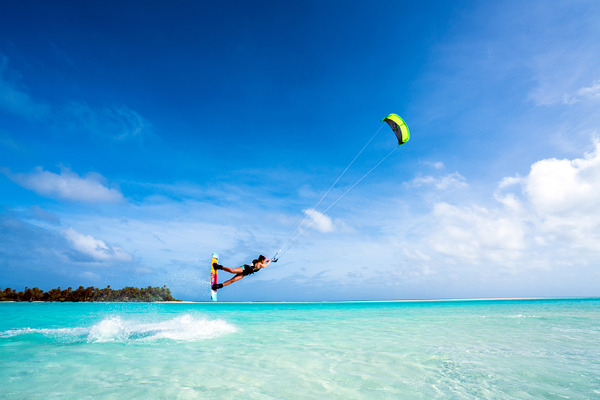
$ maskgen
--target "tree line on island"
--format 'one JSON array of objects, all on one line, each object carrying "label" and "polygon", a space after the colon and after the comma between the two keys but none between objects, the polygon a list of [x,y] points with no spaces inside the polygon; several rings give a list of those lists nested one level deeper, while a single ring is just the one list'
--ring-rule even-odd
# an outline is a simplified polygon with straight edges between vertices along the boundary
[{"label": "tree line on island", "polygon": [[111,289],[110,285],[103,289],[97,288],[92,286],[85,288],[82,286],[74,290],[70,287],[64,290],[59,287],[48,291],[43,291],[36,287],[32,288],[25,287],[25,291],[19,291],[9,288],[0,291],[0,301],[10,301],[27,302],[36,301],[59,302],[145,302],[178,301],[172,297],[170,290],[166,286],[160,287],[154,287],[150,286],[146,288],[126,287],[122,289]]}]

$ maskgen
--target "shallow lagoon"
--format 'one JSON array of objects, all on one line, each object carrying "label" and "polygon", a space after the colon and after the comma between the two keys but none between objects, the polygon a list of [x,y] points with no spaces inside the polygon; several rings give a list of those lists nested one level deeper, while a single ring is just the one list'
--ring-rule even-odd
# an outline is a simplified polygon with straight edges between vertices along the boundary
[{"label": "shallow lagoon", "polygon": [[80,398],[271,399],[294,398],[353,399],[427,399],[438,398],[481,399],[600,398],[600,299],[514,300],[402,302],[277,303],[0,303],[0,344],[2,397],[10,399],[71,399]]}]

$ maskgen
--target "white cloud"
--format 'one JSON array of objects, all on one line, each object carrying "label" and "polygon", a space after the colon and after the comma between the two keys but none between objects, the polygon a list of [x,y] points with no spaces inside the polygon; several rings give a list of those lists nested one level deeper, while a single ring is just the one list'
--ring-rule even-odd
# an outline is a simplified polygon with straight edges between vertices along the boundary
[{"label": "white cloud", "polygon": [[576,91],[574,95],[566,95],[563,100],[563,103],[568,104],[573,104],[582,101],[596,101],[600,100],[600,81],[595,81],[592,85],[587,87],[583,87]]},{"label": "white cloud", "polygon": [[64,237],[66,238],[74,249],[83,254],[90,257],[93,261],[102,262],[131,262],[134,258],[122,249],[118,247],[112,247],[106,244],[104,241],[97,239],[90,235],[85,235],[78,232],[71,227],[63,232]]},{"label": "white cloud", "polygon": [[14,174],[6,170],[2,170],[10,179],[27,189],[31,190],[42,196],[72,201],[78,201],[94,203],[111,203],[123,201],[123,195],[116,189],[107,187],[101,182],[105,179],[99,174],[91,173],[82,177],[64,168],[59,175],[39,167],[33,172],[25,174]]},{"label": "white cloud", "polygon": [[439,161],[424,161],[423,164],[436,170],[441,170],[445,168],[445,166],[443,162]]},{"label": "white cloud", "polygon": [[491,262],[502,268],[549,266],[561,260],[566,264],[586,263],[594,259],[598,260],[600,237],[600,143],[596,143],[593,151],[575,159],[545,159],[534,163],[525,177],[508,177],[501,180],[494,195],[501,205],[488,207],[474,205],[464,206],[439,203],[434,205],[432,216],[435,221],[425,239],[432,250],[449,258],[475,265]]},{"label": "white cloud", "polygon": [[565,159],[548,159],[539,161],[532,165],[529,175],[523,179],[521,185],[524,205],[535,219],[536,227],[535,234],[539,242],[551,246],[566,247],[585,251],[575,255],[584,257],[588,254],[598,254],[600,238],[600,143],[596,142],[593,150],[582,157],[571,160]]},{"label": "white cloud", "polygon": [[579,89],[577,93],[580,97],[598,100],[600,99],[600,81],[595,81],[592,86]]},{"label": "white cloud", "polygon": [[539,161],[532,165],[530,172],[524,181],[524,189],[532,205],[539,214],[546,215],[562,215],[566,213],[575,214],[587,214],[600,208],[600,144],[596,144],[594,151],[585,155],[581,158],[572,160],[564,159],[559,160],[554,158]]},{"label": "white cloud", "polygon": [[467,187],[466,179],[459,173],[455,172],[456,173],[448,174],[443,176],[437,177],[429,176],[422,176],[414,178],[409,184],[415,187],[426,186],[432,186],[439,190],[443,190],[457,188],[455,189]]},{"label": "white cloud", "polygon": [[437,226],[429,238],[433,250],[450,257],[474,264],[486,262],[508,262],[517,259],[526,246],[526,228],[516,215],[507,215],[501,210],[493,210],[477,206],[465,207],[459,207],[444,203],[439,203],[434,206],[433,215],[437,222]]},{"label": "white cloud", "polygon": [[317,230],[324,233],[328,233],[334,231],[334,226],[333,222],[330,217],[319,212],[311,208],[312,209],[307,209],[303,210],[304,214],[308,217],[309,221],[307,226],[313,227]]}]

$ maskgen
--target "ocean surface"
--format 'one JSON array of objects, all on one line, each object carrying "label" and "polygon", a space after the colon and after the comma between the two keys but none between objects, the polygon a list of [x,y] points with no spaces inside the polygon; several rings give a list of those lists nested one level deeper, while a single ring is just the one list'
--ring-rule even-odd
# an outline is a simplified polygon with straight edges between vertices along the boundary
[{"label": "ocean surface", "polygon": [[291,303],[0,303],[0,398],[5,399],[600,399],[600,299],[569,299],[565,300],[496,300],[472,301]]}]

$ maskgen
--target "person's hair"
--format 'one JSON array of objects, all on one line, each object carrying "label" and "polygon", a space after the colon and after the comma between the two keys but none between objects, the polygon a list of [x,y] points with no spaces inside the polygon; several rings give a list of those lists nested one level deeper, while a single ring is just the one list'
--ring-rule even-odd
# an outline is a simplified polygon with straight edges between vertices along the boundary
[{"label": "person's hair", "polygon": [[254,259],[252,262],[253,265],[255,265],[260,261],[258,259]]},{"label": "person's hair", "polygon": [[258,262],[261,262],[266,260],[266,257],[264,255],[260,255],[258,258]]}]

